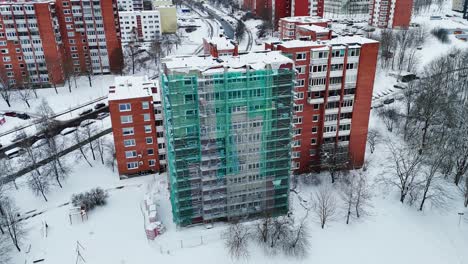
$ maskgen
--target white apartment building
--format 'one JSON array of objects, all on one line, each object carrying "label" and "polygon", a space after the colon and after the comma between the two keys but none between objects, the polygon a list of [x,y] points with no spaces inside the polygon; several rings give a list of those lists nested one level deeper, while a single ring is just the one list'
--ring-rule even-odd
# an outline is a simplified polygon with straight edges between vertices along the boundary
[{"label": "white apartment building", "polygon": [[160,12],[157,10],[148,10],[146,11],[123,11],[119,12],[119,16],[121,32],[121,38],[122,42],[143,41],[143,42],[155,40],[157,37],[161,35],[161,29]]}]

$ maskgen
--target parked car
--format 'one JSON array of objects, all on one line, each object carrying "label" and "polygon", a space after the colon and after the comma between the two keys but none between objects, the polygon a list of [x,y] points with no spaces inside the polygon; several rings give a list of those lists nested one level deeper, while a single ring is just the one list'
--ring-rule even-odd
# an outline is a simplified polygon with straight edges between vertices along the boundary
[{"label": "parked car", "polygon": [[88,114],[92,112],[94,110],[87,108],[89,109],[86,109],[79,113],[80,116],[83,116]]},{"label": "parked car", "polygon": [[104,107],[107,105],[104,103],[97,103],[94,107],[94,109],[99,109]]},{"label": "parked car", "polygon": [[21,119],[26,120],[31,118],[28,114],[24,113],[17,113],[16,117]]},{"label": "parked car", "polygon": [[27,138],[27,137],[26,133],[22,132],[24,133],[19,133],[12,138],[11,142],[14,143],[18,142],[26,138]]},{"label": "parked car", "polygon": [[96,122],[96,121],[92,119],[89,119],[85,120],[80,123],[80,127],[86,127]]},{"label": "parked car", "polygon": [[72,133],[76,131],[78,129],[75,127],[71,127],[63,129],[60,133],[60,135],[64,136]]},{"label": "parked car", "polygon": [[406,85],[402,84],[396,84],[392,87],[399,89],[406,89],[407,88]]},{"label": "parked car", "polygon": [[32,148],[35,149],[39,148],[47,144],[47,140],[45,139],[40,139],[38,140],[31,145]]},{"label": "parked car", "polygon": [[17,157],[21,154],[25,152],[25,150],[24,149],[19,147],[15,147],[15,148],[9,150],[5,152],[6,156],[10,159]]},{"label": "parked car", "polygon": [[17,113],[16,112],[8,111],[10,112],[5,112],[4,115],[7,116],[12,117],[16,117]]},{"label": "parked car", "polygon": [[98,114],[96,118],[96,119],[101,120],[109,116],[110,114],[107,112],[102,112]]},{"label": "parked car", "polygon": [[394,103],[395,99],[393,98],[388,98],[390,99],[386,99],[382,102],[386,105],[393,103]]}]

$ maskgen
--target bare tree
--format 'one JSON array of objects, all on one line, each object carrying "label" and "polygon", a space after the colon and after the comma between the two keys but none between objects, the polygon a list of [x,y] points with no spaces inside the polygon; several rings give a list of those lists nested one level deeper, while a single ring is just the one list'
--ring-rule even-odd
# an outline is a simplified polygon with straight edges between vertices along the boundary
[{"label": "bare tree", "polygon": [[91,152],[93,160],[96,160],[96,156],[95,151],[96,145],[91,139],[97,132],[97,130],[93,123],[90,123],[81,128],[81,132],[83,136],[88,145],[88,147]]},{"label": "bare tree", "polygon": [[245,29],[245,24],[240,20],[239,20],[235,29],[235,35],[236,39],[239,43],[244,39],[246,28]]},{"label": "bare tree", "polygon": [[36,125],[37,130],[46,135],[46,137],[50,136],[54,131],[55,130],[58,123],[54,118],[55,114],[54,112],[46,100],[43,98],[40,103],[38,107],[36,108],[36,112],[39,116],[37,119],[38,121]]},{"label": "bare tree", "polygon": [[47,138],[47,143],[44,151],[53,159],[49,163],[44,166],[47,174],[53,177],[56,181],[60,188],[62,188],[62,184],[61,181],[67,178],[71,171],[71,167],[67,165],[66,161],[61,159],[60,154],[64,149],[64,143],[59,141],[55,137]]},{"label": "bare tree", "polygon": [[464,184],[461,189],[464,199],[464,206],[467,207],[468,207],[468,177],[465,177],[464,182]]},{"label": "bare tree", "polygon": [[45,174],[40,174],[35,171],[32,171],[29,175],[28,180],[28,184],[32,191],[37,195],[41,195],[47,203],[48,200],[46,196],[46,194],[50,191],[51,183],[50,178]]},{"label": "bare tree", "polygon": [[77,158],[83,159],[87,162],[90,167],[93,167],[89,160],[88,159],[87,155],[88,149],[88,145],[86,144],[84,144],[85,138],[83,134],[78,130],[77,130],[73,133],[74,137],[74,143],[78,145],[79,147],[78,149],[79,151],[77,155]]},{"label": "bare tree", "polygon": [[375,129],[371,129],[368,131],[367,142],[369,145],[369,146],[371,153],[374,153],[376,145],[380,142],[380,136],[381,138],[379,131]]},{"label": "bare tree", "polygon": [[229,225],[229,227],[222,235],[225,241],[225,246],[228,250],[230,256],[234,259],[247,259],[250,255],[248,246],[248,242],[251,237],[250,231],[248,227],[240,223],[234,223]]},{"label": "bare tree", "polygon": [[274,254],[276,253],[275,251],[277,247],[283,247],[285,242],[289,240],[290,238],[291,232],[290,228],[293,224],[292,219],[287,216],[281,216],[273,218],[273,220],[272,225],[273,229],[270,233],[269,243],[270,253]]},{"label": "bare tree", "polygon": [[105,138],[101,137],[95,140],[96,144],[96,149],[100,158],[102,165],[105,165],[105,158],[106,142]]},{"label": "bare tree", "polygon": [[448,198],[448,192],[445,187],[446,183],[444,180],[443,176],[440,172],[440,168],[443,164],[444,160],[448,154],[444,150],[440,151],[439,145],[436,150],[433,149],[430,153],[426,153],[426,157],[423,163],[424,165],[422,168],[422,177],[420,185],[420,191],[422,194],[419,210],[422,211],[426,201],[430,200],[433,205],[440,206],[445,205]]},{"label": "bare tree", "polygon": [[5,102],[7,103],[8,107],[11,107],[12,95],[13,85],[11,84],[6,76],[2,74],[0,74],[0,95]]},{"label": "bare tree", "polygon": [[19,97],[21,100],[22,101],[26,104],[28,108],[31,108],[31,106],[29,102],[33,97],[32,97],[33,95],[32,90],[28,87],[24,87],[17,90]]},{"label": "bare tree", "polygon": [[39,169],[40,168],[39,161],[40,161],[42,157],[42,153],[36,149],[32,148],[32,146],[26,143],[23,147],[24,153],[19,159],[19,163],[22,168],[26,168],[31,167],[39,176],[41,173]]},{"label": "bare tree", "polygon": [[360,170],[356,172],[356,181],[355,202],[354,204],[356,217],[359,218],[369,214],[369,210],[372,206],[371,204],[372,194],[371,189],[366,172],[364,170]]},{"label": "bare tree", "polygon": [[350,219],[353,211],[354,211],[354,207],[356,196],[356,181],[350,174],[347,180],[343,180],[340,185],[340,195],[346,214],[346,224],[349,224]]},{"label": "bare tree", "polygon": [[[8,264],[10,260],[11,259],[9,254],[10,252],[10,246],[7,242],[7,236],[1,235],[0,236],[0,256],[1,256],[0,260],[0,264]],[[2,221],[0,215],[0,225]]]},{"label": "bare tree", "polygon": [[308,253],[310,249],[310,232],[307,225],[306,220],[309,214],[309,210],[307,210],[306,214],[299,224],[291,227],[290,235],[288,237],[289,239],[284,241],[283,250],[286,255],[293,256],[299,258],[304,258]]},{"label": "bare tree", "polygon": [[11,199],[7,199],[3,204],[4,216],[0,220],[2,221],[1,225],[4,226],[13,244],[19,252],[21,251],[20,244],[26,233],[24,226],[24,222],[19,219],[19,211],[17,207],[16,207]]},{"label": "bare tree", "polygon": [[388,131],[393,132],[394,124],[398,121],[398,117],[399,115],[395,107],[383,107],[379,109],[378,114],[382,119],[387,128]]},{"label": "bare tree", "polygon": [[135,74],[136,61],[139,50],[140,47],[138,43],[134,42],[129,42],[125,47],[124,53],[125,57],[129,59],[130,60],[131,70],[132,74]]},{"label": "bare tree", "polygon": [[325,227],[326,223],[335,219],[337,205],[334,193],[330,187],[322,186],[315,193],[312,198],[313,204],[313,211],[320,222],[320,225],[322,229]]},{"label": "bare tree", "polygon": [[393,171],[390,178],[385,178],[384,182],[397,187],[400,191],[400,201],[402,204],[409,193],[414,192],[417,186],[417,177],[419,170],[421,166],[422,158],[418,151],[414,148],[410,146],[395,146],[391,141],[387,145],[390,151],[391,155],[390,159],[392,164],[391,168]]},{"label": "bare tree", "polygon": [[115,146],[113,141],[108,141],[104,143],[105,151],[105,153],[108,153],[107,157],[105,162],[107,166],[111,168],[113,172],[115,171],[116,163],[116,151]]}]

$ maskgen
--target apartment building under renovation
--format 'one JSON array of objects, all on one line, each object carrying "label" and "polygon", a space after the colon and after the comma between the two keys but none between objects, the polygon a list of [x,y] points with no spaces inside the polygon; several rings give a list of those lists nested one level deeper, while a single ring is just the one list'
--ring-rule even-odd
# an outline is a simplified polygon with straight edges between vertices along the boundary
[{"label": "apartment building under renovation", "polygon": [[220,59],[209,56],[201,57],[169,57],[163,63],[163,73],[161,77],[162,96],[167,148],[168,174],[174,223],[181,225],[187,225],[218,220],[229,220],[249,217],[266,213],[274,215],[285,214],[288,210],[290,163],[291,116],[293,104],[292,92],[294,76],[293,61],[277,51],[254,53]]}]

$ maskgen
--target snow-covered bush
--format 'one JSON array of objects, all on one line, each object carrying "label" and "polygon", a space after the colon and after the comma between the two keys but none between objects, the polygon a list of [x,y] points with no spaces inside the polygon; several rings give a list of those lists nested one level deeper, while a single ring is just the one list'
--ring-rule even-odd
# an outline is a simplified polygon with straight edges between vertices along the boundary
[{"label": "snow-covered bush", "polygon": [[446,29],[442,28],[435,28],[431,30],[431,34],[435,36],[437,39],[443,43],[447,43],[449,42],[448,35],[448,31]]},{"label": "snow-covered bush", "polygon": [[83,206],[87,209],[85,210],[90,210],[97,206],[101,206],[106,204],[106,201],[108,197],[108,193],[104,190],[98,187],[98,188],[91,189],[90,191],[82,193],[80,193],[72,195],[71,201],[73,205],[74,206],[79,207]]}]

